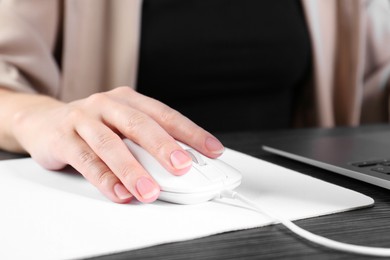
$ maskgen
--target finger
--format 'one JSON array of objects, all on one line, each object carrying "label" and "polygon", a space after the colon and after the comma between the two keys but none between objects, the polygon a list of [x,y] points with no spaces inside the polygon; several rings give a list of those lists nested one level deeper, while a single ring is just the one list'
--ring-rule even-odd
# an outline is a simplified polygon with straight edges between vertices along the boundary
[{"label": "finger", "polygon": [[121,182],[112,172],[107,166],[92,150],[77,134],[65,136],[63,142],[67,145],[59,149],[61,156],[73,167],[78,171],[91,183],[96,187],[107,197],[112,201],[118,203],[127,203],[132,199],[132,195],[124,186]]},{"label": "finger", "polygon": [[121,87],[116,89],[111,95],[116,95],[122,97],[127,97],[127,101],[128,105],[140,111],[142,111],[154,120],[170,135],[174,138],[185,143],[209,157],[214,158],[218,157],[224,152],[224,147],[218,139],[208,132],[177,111],[162,103],[152,98],[145,96],[125,87]]},{"label": "finger", "polygon": [[111,170],[121,181],[125,186],[139,201],[147,203],[155,201],[158,197],[160,192],[160,187],[155,181],[138,162],[130,152],[120,137],[109,128],[100,122],[92,120],[85,120],[76,125],[76,129],[78,133]]},{"label": "finger", "polygon": [[95,97],[95,105],[93,106],[98,108],[98,112],[105,124],[117,130],[126,137],[140,145],[159,161],[168,171],[176,175],[181,175],[188,171],[192,165],[192,159],[187,153],[156,121],[140,111],[107,97],[103,96]]}]

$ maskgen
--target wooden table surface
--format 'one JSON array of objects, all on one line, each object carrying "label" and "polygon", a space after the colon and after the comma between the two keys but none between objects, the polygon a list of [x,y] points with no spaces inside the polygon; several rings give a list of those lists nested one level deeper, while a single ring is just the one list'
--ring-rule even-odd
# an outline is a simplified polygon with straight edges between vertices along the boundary
[{"label": "wooden table surface", "polygon": [[[390,247],[390,191],[379,187],[368,184],[324,170],[275,155],[266,152],[261,149],[262,142],[268,138],[274,138],[287,133],[283,131],[277,132],[248,132],[216,134],[227,147],[243,152],[262,159],[341,186],[366,194],[375,200],[375,206],[373,207],[297,221],[295,223],[304,228],[319,235],[344,242],[369,246]],[[167,244],[105,256],[95,257],[90,259],[375,259],[370,257],[350,254],[335,251],[318,246],[297,237],[281,225],[274,225],[265,227],[225,233],[187,241]],[[335,131],[368,131],[389,126],[371,126],[361,128],[347,129],[338,129]],[[314,130],[288,130],[288,134],[304,135]],[[19,156],[0,151],[0,159],[9,159]],[[336,130],[316,129],[315,134],[324,135]]]}]

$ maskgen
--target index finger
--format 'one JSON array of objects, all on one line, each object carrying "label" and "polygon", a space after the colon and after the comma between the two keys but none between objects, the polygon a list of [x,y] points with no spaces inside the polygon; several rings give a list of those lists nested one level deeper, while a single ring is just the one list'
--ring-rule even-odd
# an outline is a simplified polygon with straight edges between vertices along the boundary
[{"label": "index finger", "polygon": [[217,158],[223,153],[224,147],[220,141],[214,136],[177,111],[159,101],[136,92],[133,90],[126,87],[122,87],[114,90],[119,94],[119,96],[124,98],[128,105],[138,110],[142,111],[154,120],[168,133],[175,139],[187,144],[210,158]]}]

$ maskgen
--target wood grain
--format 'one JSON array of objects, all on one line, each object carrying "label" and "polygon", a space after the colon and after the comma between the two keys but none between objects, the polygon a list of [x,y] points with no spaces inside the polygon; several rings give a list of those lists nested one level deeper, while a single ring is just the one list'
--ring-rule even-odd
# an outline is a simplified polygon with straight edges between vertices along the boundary
[{"label": "wood grain", "polygon": [[[368,184],[339,175],[262,151],[261,146],[263,140],[276,137],[284,134],[284,132],[243,132],[240,133],[217,134],[227,147],[244,152],[262,159],[303,173],[365,194],[373,198],[376,202],[373,207],[298,221],[294,222],[300,226],[319,235],[344,242],[370,246],[390,247],[390,191],[385,189]],[[91,258],[92,259],[220,259],[375,259],[369,257],[337,252],[312,244],[297,237],[281,225],[275,225],[259,228],[225,233],[188,241],[167,244],[126,252],[110,255]],[[374,127],[384,127],[382,126],[371,126],[355,129],[341,129],[337,131],[368,131]],[[17,157],[17,156],[0,151],[0,159],[7,159]],[[325,129],[318,129],[318,134],[329,134],[331,130]],[[294,130],[297,135],[305,134],[305,130]]]}]

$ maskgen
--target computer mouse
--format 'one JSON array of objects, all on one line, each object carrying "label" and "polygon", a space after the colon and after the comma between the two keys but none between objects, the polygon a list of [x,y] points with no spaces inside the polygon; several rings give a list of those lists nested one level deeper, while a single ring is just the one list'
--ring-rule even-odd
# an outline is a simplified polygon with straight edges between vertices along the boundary
[{"label": "computer mouse", "polygon": [[205,202],[219,197],[220,192],[227,189],[231,191],[241,184],[242,175],[238,170],[219,159],[212,159],[205,156],[188,146],[180,142],[177,143],[188,152],[193,161],[191,169],[185,174],[181,176],[176,176],[166,170],[158,161],[139,145],[128,139],[123,139],[125,143],[133,155],[155,180],[160,185],[161,191],[158,199],[168,202],[179,204],[193,204]]}]

